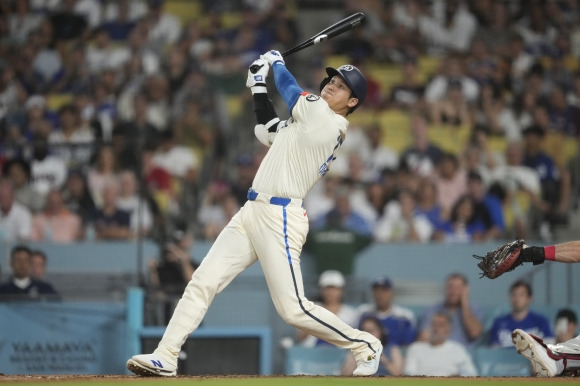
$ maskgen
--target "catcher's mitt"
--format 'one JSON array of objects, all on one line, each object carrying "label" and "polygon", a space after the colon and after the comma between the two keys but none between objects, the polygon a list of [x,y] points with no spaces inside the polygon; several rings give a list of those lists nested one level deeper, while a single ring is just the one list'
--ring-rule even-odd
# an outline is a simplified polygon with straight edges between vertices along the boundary
[{"label": "catcher's mitt", "polygon": [[490,279],[494,279],[506,272],[513,270],[524,262],[520,255],[523,248],[526,246],[524,240],[520,239],[516,239],[515,241],[502,245],[493,251],[487,252],[485,256],[472,255],[481,261],[476,265],[482,270],[481,277],[487,277]]}]

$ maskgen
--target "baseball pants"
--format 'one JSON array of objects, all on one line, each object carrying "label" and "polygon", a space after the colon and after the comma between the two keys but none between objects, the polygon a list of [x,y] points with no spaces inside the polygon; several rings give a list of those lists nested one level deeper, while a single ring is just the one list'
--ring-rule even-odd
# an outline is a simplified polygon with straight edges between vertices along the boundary
[{"label": "baseball pants", "polygon": [[341,320],[336,315],[306,299],[304,295],[303,281],[300,266],[300,255],[308,230],[308,219],[302,205],[302,200],[272,197],[254,192],[250,199],[231,220],[218,237],[209,252],[193,275],[178,304],[155,353],[163,355],[168,353],[176,357],[188,336],[199,326],[215,296],[219,293],[239,274],[257,260],[260,261],[272,300],[278,313],[285,322],[310,334],[342,348],[350,349],[358,361],[373,353],[379,347],[379,341],[371,334],[353,328]]}]

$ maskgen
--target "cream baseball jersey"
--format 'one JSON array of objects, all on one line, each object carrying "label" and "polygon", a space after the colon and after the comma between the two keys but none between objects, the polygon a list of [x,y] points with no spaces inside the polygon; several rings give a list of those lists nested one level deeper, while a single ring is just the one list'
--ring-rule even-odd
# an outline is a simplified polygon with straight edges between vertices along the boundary
[{"label": "cream baseball jersey", "polygon": [[283,197],[303,199],[309,191],[328,171],[335,156],[336,151],[341,145],[346,135],[348,121],[342,116],[331,110],[326,102],[320,96],[303,92],[292,109],[292,117],[288,119],[285,126],[279,129],[271,147],[259,167],[252,186],[256,191],[279,197]]}]

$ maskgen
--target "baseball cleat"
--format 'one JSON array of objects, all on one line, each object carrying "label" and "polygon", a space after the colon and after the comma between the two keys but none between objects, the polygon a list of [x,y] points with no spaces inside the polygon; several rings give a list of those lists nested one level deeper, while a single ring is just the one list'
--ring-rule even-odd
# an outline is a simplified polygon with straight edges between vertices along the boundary
[{"label": "baseball cleat", "polygon": [[546,348],[543,344],[542,340],[527,333],[520,329],[517,329],[512,332],[512,340],[516,348],[517,352],[526,358],[531,362],[534,374],[540,377],[555,377],[558,373],[556,363],[556,361],[549,356]]},{"label": "baseball cleat", "polygon": [[139,376],[164,376],[171,377],[176,375],[177,366],[168,362],[155,354],[143,354],[141,355],[135,355],[127,361],[127,369]]},{"label": "baseball cleat", "polygon": [[383,348],[381,344],[378,350],[374,353],[369,355],[364,360],[357,362],[357,367],[352,374],[355,376],[371,376],[375,374],[378,369]]}]

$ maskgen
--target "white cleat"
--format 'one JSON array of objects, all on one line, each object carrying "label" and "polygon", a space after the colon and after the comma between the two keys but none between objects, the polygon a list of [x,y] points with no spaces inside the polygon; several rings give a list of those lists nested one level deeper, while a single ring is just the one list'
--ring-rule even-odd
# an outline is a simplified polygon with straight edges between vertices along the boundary
[{"label": "white cleat", "polygon": [[382,345],[376,350],[376,352],[370,355],[364,360],[357,362],[357,368],[353,371],[353,376],[371,376],[375,374],[378,369],[383,348]]},{"label": "white cleat", "polygon": [[177,365],[169,362],[155,354],[144,354],[140,355],[135,355],[127,361],[127,369],[139,376],[165,376],[169,377],[176,376],[177,369]]},{"label": "white cleat", "polygon": [[553,377],[558,375],[558,372],[555,360],[550,357],[547,352],[547,348],[534,338],[534,337],[520,329],[517,329],[512,332],[512,340],[518,353],[530,360],[535,375],[541,377]]}]

